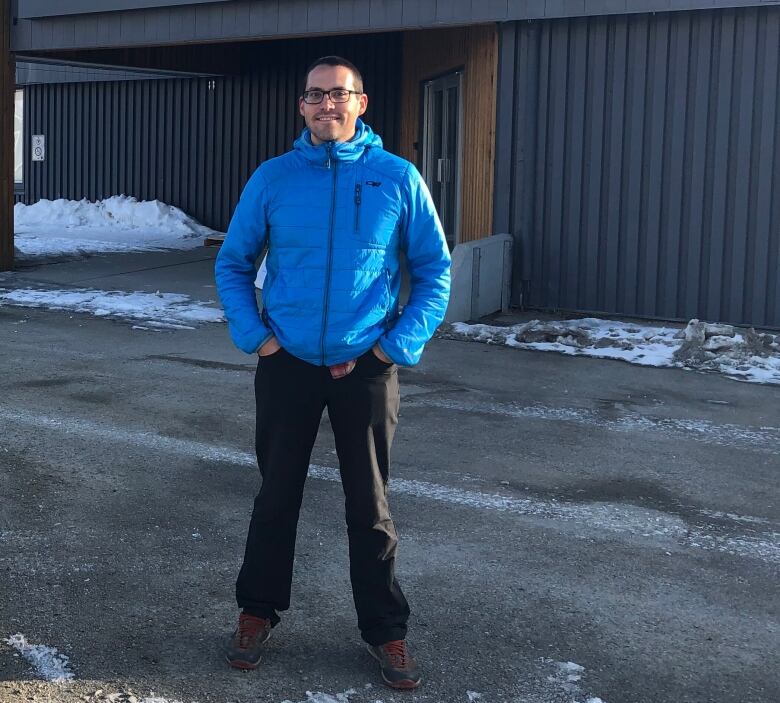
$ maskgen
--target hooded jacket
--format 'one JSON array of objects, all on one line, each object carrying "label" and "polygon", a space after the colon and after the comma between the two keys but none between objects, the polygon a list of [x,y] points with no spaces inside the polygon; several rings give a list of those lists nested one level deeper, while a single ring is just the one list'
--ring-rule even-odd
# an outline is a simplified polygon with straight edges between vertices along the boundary
[{"label": "hooded jacket", "polygon": [[[356,358],[377,344],[398,365],[413,365],[419,361],[423,348],[443,319],[449,298],[450,257],[442,228],[425,183],[414,165],[383,150],[381,138],[359,119],[353,140],[313,145],[308,128],[295,142],[294,150],[261,164],[246,184],[215,264],[216,283],[234,344],[245,352],[254,353],[274,335],[284,350],[314,365],[332,365]],[[267,252],[262,314],[258,309],[254,286],[256,261],[266,246]],[[411,279],[411,293],[402,313],[399,309],[400,259],[403,252]]]}]

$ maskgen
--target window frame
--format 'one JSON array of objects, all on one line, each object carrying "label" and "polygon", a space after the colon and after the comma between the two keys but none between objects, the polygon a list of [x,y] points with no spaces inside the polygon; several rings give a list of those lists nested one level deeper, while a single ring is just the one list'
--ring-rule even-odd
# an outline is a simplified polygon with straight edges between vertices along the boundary
[{"label": "window frame", "polygon": [[[24,193],[25,187],[26,163],[25,116],[25,96],[23,88],[16,88],[14,95],[14,132],[16,138],[17,128],[17,117],[19,121],[19,139],[14,141],[14,194]],[[21,180],[16,179],[17,166],[21,166]],[[17,107],[19,107],[19,114],[17,114]]]}]

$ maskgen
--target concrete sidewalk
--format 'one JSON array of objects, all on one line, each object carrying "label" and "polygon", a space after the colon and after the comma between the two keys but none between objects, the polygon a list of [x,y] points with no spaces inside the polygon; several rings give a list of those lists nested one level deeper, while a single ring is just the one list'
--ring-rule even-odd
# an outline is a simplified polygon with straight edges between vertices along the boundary
[{"label": "concrete sidewalk", "polygon": [[218,252],[218,247],[203,247],[191,250],[110,254],[96,254],[86,258],[67,258],[59,260],[20,259],[14,272],[0,274],[0,283],[17,281],[19,286],[25,282],[52,287],[84,287],[110,290],[154,292],[158,291],[187,294],[197,301],[216,297],[213,275],[214,260]]},{"label": "concrete sidewalk", "polygon": [[[400,370],[403,400],[391,474],[391,502],[400,537],[398,574],[413,608],[409,639],[425,671],[422,689],[406,695],[383,689],[373,662],[359,643],[349,589],[343,507],[332,434],[324,414],[301,516],[292,607],[275,631],[260,669],[248,675],[227,669],[218,646],[235,622],[233,587],[258,476],[252,452],[254,358],[232,348],[224,323],[189,330],[144,332],[120,320],[0,305],[0,428],[0,569],[5,589],[0,604],[0,699],[1,703],[118,701],[156,697],[198,703],[307,701],[307,690],[352,702],[453,701],[560,703],[692,703],[736,701],[775,703],[780,674],[772,664],[778,641],[777,579],[780,560],[778,388],[738,383],[718,376],[439,339],[432,341],[418,367]],[[200,300],[214,299],[210,251],[101,257],[17,271],[0,281],[187,293]],[[2,640],[17,633],[69,656],[73,682],[47,683]]]}]

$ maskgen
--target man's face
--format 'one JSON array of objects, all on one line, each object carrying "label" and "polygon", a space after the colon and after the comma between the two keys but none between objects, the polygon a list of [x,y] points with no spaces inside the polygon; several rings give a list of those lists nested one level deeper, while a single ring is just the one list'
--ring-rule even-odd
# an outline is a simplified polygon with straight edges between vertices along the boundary
[{"label": "man's face", "polygon": [[[329,141],[342,142],[349,141],[355,134],[356,119],[366,111],[368,100],[365,94],[358,95],[350,94],[348,102],[335,104],[327,94],[319,104],[308,104],[300,97],[299,102],[299,111],[311,133],[313,143],[318,144]],[[314,68],[307,77],[306,90],[317,90],[327,91],[338,88],[356,91],[353,74],[347,67],[321,65]]]}]

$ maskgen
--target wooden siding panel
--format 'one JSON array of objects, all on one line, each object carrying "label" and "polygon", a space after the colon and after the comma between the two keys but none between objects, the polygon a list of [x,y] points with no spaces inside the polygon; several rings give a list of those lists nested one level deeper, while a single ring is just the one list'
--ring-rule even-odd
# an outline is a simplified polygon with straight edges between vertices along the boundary
[{"label": "wooden siding panel", "polygon": [[413,32],[404,34],[402,100],[400,154],[420,166],[422,156],[414,147],[420,140],[421,110],[421,86],[423,81],[457,69],[463,68],[464,133],[462,158],[460,241],[470,241],[490,235],[493,231],[493,193],[495,149],[496,90],[498,45],[496,28],[491,25],[462,29]]}]

